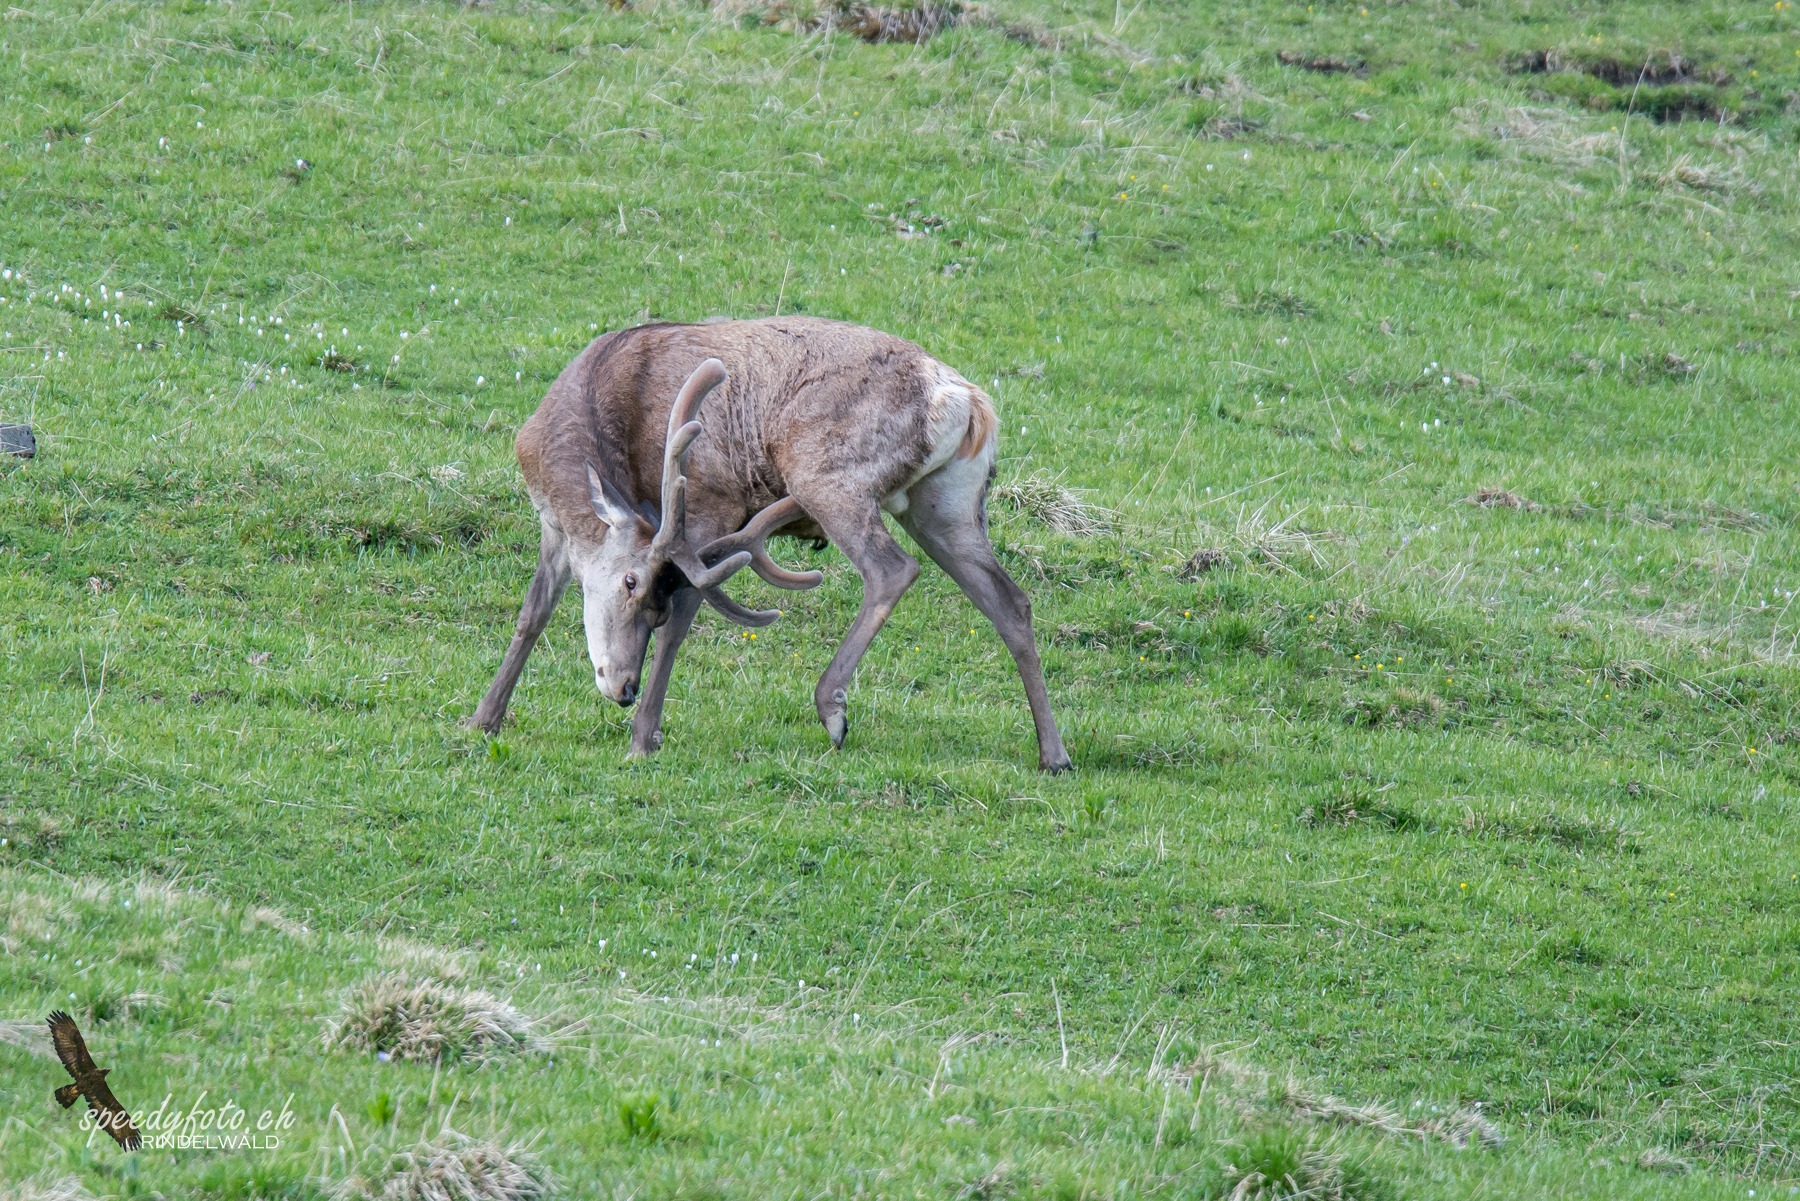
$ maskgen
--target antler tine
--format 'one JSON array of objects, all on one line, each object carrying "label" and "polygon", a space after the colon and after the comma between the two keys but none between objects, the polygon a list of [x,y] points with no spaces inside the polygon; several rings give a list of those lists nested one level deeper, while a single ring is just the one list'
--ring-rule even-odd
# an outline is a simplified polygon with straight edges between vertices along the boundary
[{"label": "antler tine", "polygon": [[[761,577],[775,586],[796,590],[816,587],[824,578],[817,572],[792,572],[772,562],[764,545],[769,534],[804,514],[802,507],[790,496],[763,509],[737,533],[714,539],[696,553],[684,546],[677,561],[704,599],[725,618],[742,625],[757,628],[769,625],[779,617],[779,609],[753,610],[734,601],[718,585],[745,566],[752,566]],[[718,557],[711,567],[704,566],[705,560]]]},{"label": "antler tine", "polygon": [[716,538],[698,550],[701,561],[715,560],[721,566],[747,551],[749,558],[732,570],[748,565],[764,580],[774,586],[790,590],[805,590],[818,586],[824,577],[819,571],[799,572],[791,571],[775,563],[766,549],[766,537],[805,512],[791,495],[763,509],[737,533]]},{"label": "antler tine", "polygon": [[716,587],[702,590],[702,598],[724,617],[740,625],[753,628],[762,628],[774,623],[780,617],[780,609],[753,610],[734,600],[720,588]]},{"label": "antler tine", "polygon": [[727,378],[721,361],[709,357],[698,366],[683,385],[670,411],[661,484],[662,506],[660,523],[652,541],[653,554],[668,556],[685,535],[685,470],[687,453],[703,428],[695,418],[701,404],[708,394]]}]

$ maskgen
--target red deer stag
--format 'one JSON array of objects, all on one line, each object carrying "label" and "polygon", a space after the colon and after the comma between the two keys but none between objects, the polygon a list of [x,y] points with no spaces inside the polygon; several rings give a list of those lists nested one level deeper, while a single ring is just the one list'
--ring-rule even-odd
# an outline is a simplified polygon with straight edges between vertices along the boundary
[{"label": "red deer stag", "polygon": [[[662,710],[676,654],[703,601],[742,626],[765,627],[779,612],[748,610],[722,591],[723,582],[746,565],[775,587],[804,590],[820,583],[820,574],[787,571],[770,560],[764,541],[773,532],[827,539],[847,556],[864,580],[861,609],[815,690],[816,710],[835,746],[841,747],[847,731],[847,692],[856,666],[920,568],[883,525],[885,508],[993,623],[1017,663],[1035,724],[1041,769],[1055,772],[1070,766],[1048,699],[1033,633],[1029,599],[996,561],[986,533],[985,499],[995,460],[996,414],[982,391],[908,341],[865,327],[808,317],[643,326],[598,337],[563,371],[517,437],[516,452],[543,530],[539,561],[502,666],[468,724],[490,732],[499,728],[524,664],[572,576],[580,579],[589,652],[600,692],[624,707],[636,702],[630,753],[643,756],[660,748]],[[639,686],[652,631],[658,631],[647,676]],[[706,425],[695,418],[707,399]]]}]

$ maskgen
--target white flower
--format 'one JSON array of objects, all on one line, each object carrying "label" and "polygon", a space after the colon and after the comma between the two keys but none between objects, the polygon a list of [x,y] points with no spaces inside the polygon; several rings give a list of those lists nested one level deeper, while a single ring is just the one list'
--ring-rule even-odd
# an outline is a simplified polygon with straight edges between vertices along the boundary
[{"label": "white flower", "polygon": [[484,386],[486,381],[484,376],[478,375],[476,381],[476,387]]}]

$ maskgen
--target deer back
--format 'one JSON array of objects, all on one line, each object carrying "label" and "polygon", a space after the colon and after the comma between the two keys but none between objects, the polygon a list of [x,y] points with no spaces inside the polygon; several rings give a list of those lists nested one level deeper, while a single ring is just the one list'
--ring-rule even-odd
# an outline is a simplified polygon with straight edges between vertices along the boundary
[{"label": "deer back", "polygon": [[[965,458],[982,450],[994,431],[993,409],[986,396],[909,341],[862,326],[806,317],[692,324],[654,324],[602,335],[564,369],[518,436],[516,450],[535,503],[575,537],[597,542],[604,532],[588,501],[587,469],[592,464],[654,523],[670,409],[685,380],[705,358],[718,358],[727,371],[727,381],[708,396],[700,416],[705,431],[693,445],[689,465],[688,522],[697,538],[711,538],[739,528],[750,514],[808,484],[834,495],[855,494],[879,499],[908,484],[930,460],[944,456],[946,435]],[[965,397],[961,410],[945,404],[945,396]]]}]

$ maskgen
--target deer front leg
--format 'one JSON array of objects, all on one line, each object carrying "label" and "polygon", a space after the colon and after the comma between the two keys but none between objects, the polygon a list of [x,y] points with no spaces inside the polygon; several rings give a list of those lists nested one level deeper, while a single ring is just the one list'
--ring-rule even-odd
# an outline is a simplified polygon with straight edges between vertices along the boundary
[{"label": "deer front leg", "polygon": [[656,633],[649,676],[633,717],[630,758],[648,757],[662,746],[661,715],[678,650],[689,631],[702,602],[700,591],[690,588],[681,588],[670,599],[670,617]]},{"label": "deer front leg", "polygon": [[832,542],[849,558],[862,577],[864,589],[862,605],[843,642],[815,688],[815,707],[834,745],[841,749],[847,734],[847,691],[861,658],[899,600],[919,574],[919,564],[899,547],[883,525],[879,510],[872,505],[846,513],[824,503],[803,502]]},{"label": "deer front leg", "polygon": [[517,621],[515,634],[496,677],[474,713],[464,724],[491,734],[499,729],[505,717],[511,696],[528,657],[572,578],[565,539],[559,530],[546,523],[540,547],[540,558]]}]

